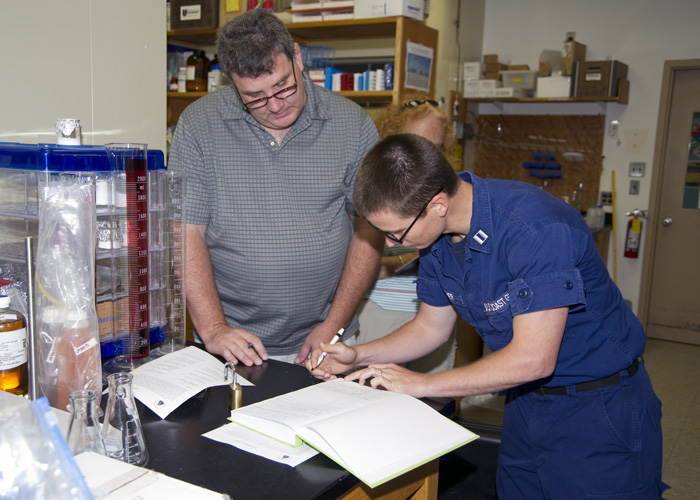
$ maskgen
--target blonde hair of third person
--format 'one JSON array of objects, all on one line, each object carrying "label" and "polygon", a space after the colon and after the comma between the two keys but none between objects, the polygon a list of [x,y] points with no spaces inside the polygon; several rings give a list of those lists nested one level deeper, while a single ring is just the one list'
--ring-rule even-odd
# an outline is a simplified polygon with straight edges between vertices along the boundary
[{"label": "blonde hair of third person", "polygon": [[375,120],[376,125],[380,138],[399,133],[412,133],[426,138],[438,146],[444,155],[452,162],[455,140],[453,134],[452,122],[449,114],[441,107],[437,101],[424,99],[417,97],[406,100],[403,104],[391,104],[380,111]]}]

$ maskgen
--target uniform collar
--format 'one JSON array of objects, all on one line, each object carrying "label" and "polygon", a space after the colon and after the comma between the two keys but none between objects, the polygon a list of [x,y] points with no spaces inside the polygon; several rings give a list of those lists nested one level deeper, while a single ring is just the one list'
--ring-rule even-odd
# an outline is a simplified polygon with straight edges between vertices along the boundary
[{"label": "uniform collar", "polygon": [[470,250],[485,253],[492,253],[493,249],[493,229],[491,209],[490,196],[487,185],[483,179],[467,171],[459,172],[460,179],[471,183],[473,188],[472,193],[473,198],[472,203],[472,213],[468,238],[468,245]]}]

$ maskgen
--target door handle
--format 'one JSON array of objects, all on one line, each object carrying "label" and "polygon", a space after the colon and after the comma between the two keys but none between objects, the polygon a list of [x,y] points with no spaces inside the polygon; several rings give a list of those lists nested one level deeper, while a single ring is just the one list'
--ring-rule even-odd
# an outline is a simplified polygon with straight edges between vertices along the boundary
[{"label": "door handle", "polygon": [[662,224],[667,227],[672,225],[672,218],[668,217],[670,218],[665,218],[662,220]]}]

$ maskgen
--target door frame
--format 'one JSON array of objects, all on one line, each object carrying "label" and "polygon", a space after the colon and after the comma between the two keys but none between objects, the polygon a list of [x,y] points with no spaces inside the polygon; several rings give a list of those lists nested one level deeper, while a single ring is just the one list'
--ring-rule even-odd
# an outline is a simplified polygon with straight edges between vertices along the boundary
[{"label": "door frame", "polygon": [[646,330],[648,322],[648,308],[651,292],[651,281],[653,274],[653,265],[655,257],[658,230],[662,217],[659,207],[663,190],[664,170],[664,161],[668,146],[667,136],[669,127],[671,103],[676,72],[686,70],[700,70],[700,59],[685,59],[683,60],[667,60],[664,64],[656,134],[649,204],[647,229],[644,247],[644,260],[642,267],[638,313],[638,318]]}]

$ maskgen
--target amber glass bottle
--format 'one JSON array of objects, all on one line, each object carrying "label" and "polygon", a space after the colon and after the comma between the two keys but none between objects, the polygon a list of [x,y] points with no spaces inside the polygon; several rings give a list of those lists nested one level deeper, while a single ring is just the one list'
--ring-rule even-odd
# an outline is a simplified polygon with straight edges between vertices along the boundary
[{"label": "amber glass bottle", "polygon": [[24,316],[17,311],[10,309],[10,297],[0,294],[0,389],[18,395],[26,395],[28,391],[27,325]]},{"label": "amber glass bottle", "polygon": [[186,79],[186,92],[199,91],[207,91],[207,79],[209,68],[209,61],[204,51],[200,50],[196,50],[187,60]]}]

